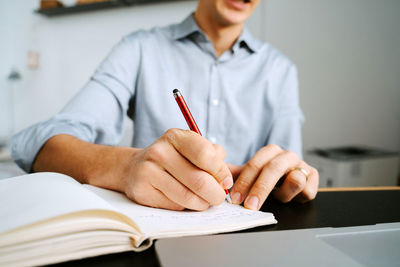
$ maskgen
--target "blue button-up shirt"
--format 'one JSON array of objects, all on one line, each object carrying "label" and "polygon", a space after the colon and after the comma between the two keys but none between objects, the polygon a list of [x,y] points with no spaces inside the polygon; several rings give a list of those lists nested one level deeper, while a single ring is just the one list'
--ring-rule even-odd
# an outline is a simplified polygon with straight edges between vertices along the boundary
[{"label": "blue button-up shirt", "polygon": [[173,97],[172,90],[177,87],[182,93],[203,135],[212,142],[224,146],[226,151],[226,161],[235,164],[243,164],[262,147],[269,143],[274,143],[301,156],[301,127],[303,116],[298,103],[298,84],[296,68],[287,58],[270,45],[254,39],[245,28],[231,49],[217,58],[212,43],[200,29],[191,15],[181,23],[151,30],[134,32],[121,40],[101,64],[84,88],[73,98],[61,112],[49,120],[32,126],[19,133],[13,138],[11,148],[13,158],[20,167],[29,172],[37,153],[49,138],[58,134],[70,134],[88,142],[116,146],[122,137],[124,121],[127,113],[135,125],[131,146],[141,148],[148,146],[170,128],[188,128],[181,112]]}]

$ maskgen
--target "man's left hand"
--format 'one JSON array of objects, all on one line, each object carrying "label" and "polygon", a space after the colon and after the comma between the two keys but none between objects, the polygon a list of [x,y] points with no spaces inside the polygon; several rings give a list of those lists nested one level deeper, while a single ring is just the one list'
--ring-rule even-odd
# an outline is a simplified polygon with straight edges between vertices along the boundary
[{"label": "man's left hand", "polygon": [[[293,151],[286,151],[276,145],[271,144],[264,147],[257,152],[245,165],[239,166],[228,164],[231,171],[236,180],[230,194],[234,204],[241,204],[244,200],[244,207],[258,211],[270,193],[281,202],[288,202],[294,200],[301,202],[306,202],[315,198],[318,188],[319,178],[318,171],[303,161]],[[279,183],[282,178],[282,184]]]}]

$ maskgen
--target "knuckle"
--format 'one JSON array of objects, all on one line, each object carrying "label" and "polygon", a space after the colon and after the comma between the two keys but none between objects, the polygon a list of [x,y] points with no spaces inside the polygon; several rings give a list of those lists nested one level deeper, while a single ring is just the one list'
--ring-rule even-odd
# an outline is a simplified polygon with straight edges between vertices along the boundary
[{"label": "knuckle", "polygon": [[299,179],[295,178],[292,176],[291,178],[287,178],[288,180],[288,184],[291,190],[294,191],[299,191],[304,188],[305,184],[305,180],[303,179]]},{"label": "knuckle", "polygon": [[273,170],[277,172],[283,172],[286,168],[286,164],[280,160],[275,158],[271,160],[268,165],[269,169]]},{"label": "knuckle", "polygon": [[267,144],[269,145],[265,146],[265,149],[268,150],[273,151],[279,153],[277,152],[281,152],[284,150],[281,147],[275,144]]},{"label": "knuckle", "polygon": [[205,190],[207,186],[207,180],[204,174],[198,174],[193,176],[192,189],[195,192],[201,192],[205,191]]},{"label": "knuckle", "polygon": [[166,160],[167,156],[165,152],[165,150],[162,144],[158,143],[156,143],[147,148],[146,159],[147,160],[155,162],[163,162]]},{"label": "knuckle", "polygon": [[285,157],[288,161],[295,162],[301,161],[300,160],[296,153],[292,151],[288,150],[283,152]]},{"label": "knuckle", "polygon": [[255,183],[252,189],[257,191],[258,192],[267,192],[269,188],[267,184],[264,182],[260,182],[262,181]]},{"label": "knuckle", "polygon": [[253,158],[254,159],[252,159],[247,163],[247,167],[251,169],[253,171],[258,173],[263,166],[263,164],[259,161]]},{"label": "knuckle", "polygon": [[249,179],[242,178],[238,179],[235,183],[235,190],[239,191],[246,190],[252,185],[252,183]]},{"label": "knuckle", "polygon": [[176,128],[171,128],[169,129],[164,133],[162,137],[166,139],[168,142],[173,143],[175,142],[178,137],[180,133],[180,130]]}]

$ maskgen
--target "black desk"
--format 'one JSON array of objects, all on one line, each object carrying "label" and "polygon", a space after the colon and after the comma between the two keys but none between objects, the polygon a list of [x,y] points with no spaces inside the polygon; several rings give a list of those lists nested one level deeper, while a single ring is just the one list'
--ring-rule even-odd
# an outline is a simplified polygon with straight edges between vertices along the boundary
[{"label": "black desk", "polygon": [[[242,232],[268,231],[277,230],[287,230],[322,227],[341,227],[363,225],[370,225],[381,223],[400,222],[400,190],[387,190],[383,191],[355,191],[333,192],[320,192],[314,201],[305,204],[293,203],[282,204],[272,199],[268,199],[261,209],[273,213],[278,221],[278,225],[259,227]],[[91,258],[58,264],[53,266],[159,266],[154,247],[140,253],[129,252],[107,255]]]}]

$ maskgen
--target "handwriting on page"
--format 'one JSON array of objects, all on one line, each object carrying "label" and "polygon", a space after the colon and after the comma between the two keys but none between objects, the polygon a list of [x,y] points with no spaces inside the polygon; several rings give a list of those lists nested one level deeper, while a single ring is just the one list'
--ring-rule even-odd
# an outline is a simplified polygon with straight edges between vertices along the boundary
[{"label": "handwriting on page", "polygon": [[[191,211],[185,211],[175,212],[171,213],[167,218],[169,220],[180,220],[178,221],[187,220],[197,220],[201,219],[203,221],[218,221],[226,219],[228,216],[230,220],[236,217],[244,218],[242,217],[246,216],[257,216],[257,214],[246,210],[238,205],[237,208],[231,208],[213,207],[206,211],[201,212]],[[165,214],[162,215],[158,213],[153,213],[149,214],[143,214],[134,217],[144,219],[148,218],[154,219],[156,218],[165,219]],[[227,204],[226,206],[231,204]]]},{"label": "handwriting on page", "polygon": [[267,217],[271,217],[271,214],[255,211],[247,210],[241,206],[229,204],[225,202],[221,206],[213,207],[205,211],[200,212],[192,211],[171,211],[146,207],[136,207],[134,219],[140,226],[144,232],[162,231],[166,231],[178,229],[184,230],[185,229],[203,229],[220,227],[223,228],[230,225],[246,224],[248,222],[253,222],[258,219],[264,219]]}]

